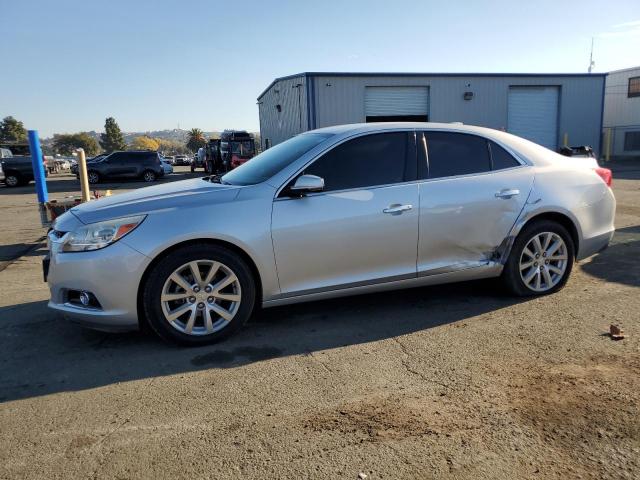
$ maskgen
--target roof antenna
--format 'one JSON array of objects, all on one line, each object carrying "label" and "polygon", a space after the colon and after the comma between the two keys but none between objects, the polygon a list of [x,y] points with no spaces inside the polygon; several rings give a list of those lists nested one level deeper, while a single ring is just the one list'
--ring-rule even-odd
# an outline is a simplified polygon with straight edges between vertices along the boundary
[{"label": "roof antenna", "polygon": [[593,59],[593,51],[594,43],[594,39],[592,36],[591,48],[590,55],[590,59],[589,63],[588,72],[590,75],[592,72],[592,70],[595,65],[595,63]]}]

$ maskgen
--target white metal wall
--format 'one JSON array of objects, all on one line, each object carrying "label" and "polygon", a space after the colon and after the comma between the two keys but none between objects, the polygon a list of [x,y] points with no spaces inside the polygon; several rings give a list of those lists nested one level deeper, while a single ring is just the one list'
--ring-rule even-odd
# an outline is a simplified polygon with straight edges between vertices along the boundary
[{"label": "white metal wall", "polygon": [[290,79],[279,81],[271,87],[259,101],[259,113],[261,140],[261,146],[264,151],[265,147],[267,138],[271,146],[275,145],[297,134],[307,130],[307,89],[305,76],[299,76]]},{"label": "white metal wall", "polygon": [[640,77],[640,67],[610,72],[607,77],[605,91],[604,128],[611,129],[610,135],[611,143],[611,155],[619,157],[640,155],[640,151],[628,151],[624,149],[625,133],[640,131],[640,97],[628,97],[629,77]]},{"label": "white metal wall", "polygon": [[[310,91],[316,109],[310,112],[311,129],[334,125],[364,122],[366,118],[365,105],[366,87],[381,87],[385,86],[408,87],[415,86],[428,88],[429,94],[428,113],[430,122],[451,122],[458,121],[467,124],[507,130],[508,92],[511,86],[556,86],[560,88],[559,109],[557,125],[557,138],[561,139],[567,132],[570,145],[591,145],[598,153],[600,144],[604,83],[605,77],[601,75],[579,75],[575,76],[551,75],[538,76],[534,75],[438,75],[330,74],[317,73],[309,75]],[[263,109],[261,104],[261,134],[280,131],[277,122],[262,115]],[[280,89],[280,80],[270,87],[260,99],[266,106],[268,97],[274,89]],[[287,138],[283,134],[274,135],[273,145]],[[473,92],[472,100],[464,100],[464,92]],[[272,111],[272,107],[266,107],[265,112]]]}]

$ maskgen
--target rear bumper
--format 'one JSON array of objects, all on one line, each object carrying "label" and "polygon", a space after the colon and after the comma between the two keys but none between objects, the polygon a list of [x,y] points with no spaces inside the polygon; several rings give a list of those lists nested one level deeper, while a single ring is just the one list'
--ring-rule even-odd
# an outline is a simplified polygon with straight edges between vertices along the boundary
[{"label": "rear bumper", "polygon": [[578,261],[589,257],[607,248],[612,240],[615,230],[611,230],[611,231],[589,238],[582,240],[576,257]]}]

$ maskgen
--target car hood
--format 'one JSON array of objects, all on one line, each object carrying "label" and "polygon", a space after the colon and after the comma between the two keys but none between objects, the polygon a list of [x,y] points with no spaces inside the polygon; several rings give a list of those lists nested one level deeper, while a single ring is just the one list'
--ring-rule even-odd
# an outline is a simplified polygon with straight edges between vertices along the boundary
[{"label": "car hood", "polygon": [[201,178],[197,178],[137,189],[132,191],[103,198],[82,204],[69,210],[81,221],[86,224],[127,216],[145,214],[165,210],[187,207],[191,205],[222,203],[233,200],[242,187],[212,183]]}]

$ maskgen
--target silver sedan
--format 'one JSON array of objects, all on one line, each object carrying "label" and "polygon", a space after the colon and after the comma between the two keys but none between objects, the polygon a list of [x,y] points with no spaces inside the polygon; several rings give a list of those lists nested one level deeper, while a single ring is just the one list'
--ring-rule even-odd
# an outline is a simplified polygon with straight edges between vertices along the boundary
[{"label": "silver sedan", "polygon": [[257,306],[266,307],[347,295],[499,276],[514,295],[527,296],[555,293],[567,283],[574,261],[588,257],[607,247],[614,231],[615,200],[610,188],[611,172],[598,166],[594,159],[570,159],[506,132],[457,124],[413,123],[387,123],[338,126],[307,132],[275,146],[222,177],[207,177],[149,187],[83,204],[58,218],[49,236],[50,257],[44,260],[51,296],[49,306],[73,320],[98,329],[117,330],[137,329],[144,321],[164,339],[185,344],[200,344],[216,341],[240,329]]}]

